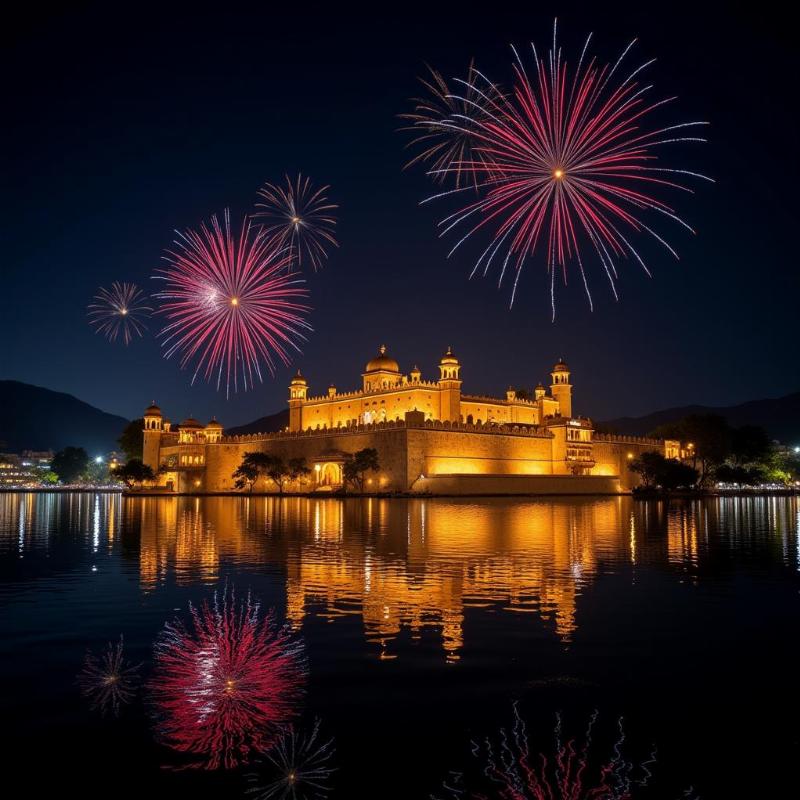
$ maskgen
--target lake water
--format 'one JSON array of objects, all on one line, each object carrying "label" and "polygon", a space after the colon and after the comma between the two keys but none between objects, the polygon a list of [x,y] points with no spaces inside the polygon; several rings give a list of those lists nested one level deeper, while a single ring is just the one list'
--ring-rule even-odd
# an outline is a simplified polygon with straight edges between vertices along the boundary
[{"label": "lake water", "polygon": [[[593,784],[588,772],[612,760],[621,717],[634,797],[680,798],[689,787],[701,798],[797,798],[797,765],[800,752],[797,642],[800,619],[800,503],[797,498],[735,498],[664,502],[620,498],[490,499],[122,498],[115,494],[0,494],[0,660],[7,781],[19,781],[27,796],[245,798],[252,766],[205,770],[208,754],[179,753],[164,736],[164,714],[155,694],[154,642],[170,619],[188,619],[188,607],[227,589],[243,604],[248,591],[303,643],[308,673],[303,697],[294,701],[296,729],[309,731],[318,718],[322,738],[335,740],[322,782],[329,788],[297,797],[366,798],[536,798],[532,789],[518,786],[527,747],[531,764],[583,746],[588,723],[596,712],[581,799]],[[125,660],[141,664],[117,710],[82,694],[79,681],[88,648],[98,655],[123,635]],[[490,763],[506,775],[489,781],[483,772]],[[596,797],[627,797],[619,788]]]}]

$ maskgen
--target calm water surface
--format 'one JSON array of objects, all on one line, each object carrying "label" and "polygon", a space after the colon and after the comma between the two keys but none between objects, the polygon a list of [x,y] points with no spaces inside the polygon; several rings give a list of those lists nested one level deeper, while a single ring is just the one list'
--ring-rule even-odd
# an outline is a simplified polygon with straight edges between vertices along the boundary
[{"label": "calm water surface", "polygon": [[[564,729],[581,736],[593,711],[600,711],[595,748],[612,746],[618,717],[624,717],[627,755],[639,762],[657,746],[654,780],[633,797],[677,797],[691,785],[702,798],[797,797],[800,586],[800,504],[796,498],[711,499],[706,501],[640,502],[627,498],[434,500],[223,498],[132,498],[98,494],[0,494],[0,674],[9,771],[31,797],[62,796],[245,797],[242,772],[195,770],[156,738],[146,684],[152,672],[153,642],[166,623],[225,585],[250,591],[304,640],[310,675],[299,718],[306,727],[316,718],[337,744],[331,798],[443,798],[442,782],[470,762],[470,741],[493,737],[512,721],[516,701],[534,752],[551,752],[556,712],[563,711]],[[140,663],[145,685],[117,717],[91,709],[75,684],[88,648],[97,651],[123,634],[126,657]]]}]

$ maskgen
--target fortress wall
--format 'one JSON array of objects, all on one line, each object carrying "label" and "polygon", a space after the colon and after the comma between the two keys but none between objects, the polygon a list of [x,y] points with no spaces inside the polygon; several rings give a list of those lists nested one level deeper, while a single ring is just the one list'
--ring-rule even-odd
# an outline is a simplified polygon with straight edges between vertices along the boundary
[{"label": "fortress wall", "polygon": [[489,475],[493,474],[530,475],[550,474],[552,470],[552,437],[505,435],[497,433],[480,433],[456,430],[420,428],[408,428],[408,485],[416,480],[421,473],[426,476],[456,474]]},{"label": "fortress wall", "polygon": [[596,463],[592,471],[592,475],[607,476],[615,475],[619,477],[620,489],[624,492],[628,492],[640,483],[639,475],[632,474],[628,468],[631,454],[633,459],[637,458],[644,452],[650,452],[654,451],[664,453],[664,442],[638,437],[630,437],[596,436],[593,443],[593,455]]},{"label": "fortress wall", "polygon": [[418,480],[414,486],[414,491],[428,491],[434,494],[453,495],[521,495],[620,494],[620,482],[615,476],[569,476],[547,475],[469,475],[449,475],[433,476]]},{"label": "fortress wall", "polygon": [[[374,477],[381,489],[406,489],[406,429],[397,427],[383,430],[364,431],[352,433],[330,431],[296,437],[272,438],[242,442],[211,444],[206,446],[206,473],[204,490],[209,491],[225,491],[234,489],[233,473],[240,464],[245,452],[265,452],[277,454],[285,459],[303,457],[312,469],[315,462],[330,460],[330,451],[350,453],[369,447],[377,449],[381,470]],[[272,490],[275,486],[259,483],[259,491]]]}]

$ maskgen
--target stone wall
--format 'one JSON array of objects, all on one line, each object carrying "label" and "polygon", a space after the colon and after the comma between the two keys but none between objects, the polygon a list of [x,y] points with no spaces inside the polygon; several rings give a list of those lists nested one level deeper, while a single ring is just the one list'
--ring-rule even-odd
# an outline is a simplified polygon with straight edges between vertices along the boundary
[{"label": "stone wall", "polygon": [[593,456],[596,463],[592,471],[592,475],[618,475],[620,480],[620,490],[627,493],[640,484],[639,476],[631,472],[628,467],[630,461],[636,459],[644,452],[665,452],[664,441],[642,437],[596,434],[593,439]]},{"label": "stone wall", "polygon": [[433,494],[450,495],[570,495],[620,494],[620,480],[613,476],[522,475],[470,475],[433,476],[418,480],[414,486],[414,491],[427,491]]},{"label": "stone wall", "polygon": [[432,427],[410,428],[408,432],[408,479],[409,485],[421,475],[429,476],[455,474],[505,474],[536,475],[552,473],[552,437],[545,433],[520,434],[492,432],[490,428],[482,432],[479,426]]}]

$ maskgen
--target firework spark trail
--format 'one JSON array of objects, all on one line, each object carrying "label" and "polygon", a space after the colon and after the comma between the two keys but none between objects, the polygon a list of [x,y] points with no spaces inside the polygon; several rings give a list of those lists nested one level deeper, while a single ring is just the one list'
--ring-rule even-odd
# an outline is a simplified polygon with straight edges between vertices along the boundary
[{"label": "firework spark trail", "polygon": [[[621,719],[617,720],[617,732],[608,756],[601,756],[593,742],[593,735],[599,719],[598,711],[592,713],[582,739],[564,737],[562,716],[557,713],[552,753],[533,756],[529,743],[526,725],[519,713],[518,706],[514,704],[514,719],[510,729],[502,728],[497,738],[487,737],[481,741],[471,743],[472,767],[465,772],[451,772],[442,787],[446,797],[461,800],[607,800],[627,800],[647,796],[652,784],[655,750],[641,763],[630,760],[624,754],[626,736]],[[698,800],[693,790],[689,789],[681,796]]]},{"label": "firework spark trail", "polygon": [[328,247],[339,247],[335,235],[336,220],[333,213],[339,206],[329,202],[327,197],[328,185],[315,188],[309,179],[298,174],[294,181],[285,175],[286,186],[267,183],[257,192],[263,201],[255,203],[257,211],[252,215],[267,234],[272,237],[282,246],[288,247],[301,267],[304,258],[311,263],[314,271],[320,269],[328,254]]},{"label": "firework spark trail", "polygon": [[199,608],[190,606],[191,623],[188,628],[179,620],[167,623],[155,646],[156,669],[151,686],[162,741],[177,751],[198,756],[202,759],[196,766],[233,768],[246,762],[254,753],[266,750],[277,740],[283,728],[296,713],[296,706],[303,694],[307,671],[300,642],[292,638],[287,628],[277,626],[272,615],[264,615],[249,595],[242,601],[237,600],[233,592],[226,589],[222,596],[214,595],[213,603],[204,602]]},{"label": "firework spark trail", "polygon": [[[566,284],[569,264],[577,266],[591,306],[592,301],[584,266],[586,248],[595,253],[616,297],[617,261],[632,258],[647,271],[645,261],[626,231],[652,238],[677,258],[676,250],[645,219],[646,214],[664,217],[692,232],[691,228],[657,192],[665,189],[692,192],[687,179],[712,180],[695,171],[656,165],[659,150],[668,144],[706,141],[686,131],[707,122],[683,122],[667,126],[649,125],[650,116],[676,98],[648,99],[652,86],[639,84],[638,75],[654,62],[649,60],[625,74],[621,68],[635,42],[631,42],[612,67],[587,56],[590,34],[572,77],[557,40],[557,29],[554,23],[552,47],[543,59],[531,44],[534,67],[529,74],[519,53],[514,48],[513,87],[506,94],[475,68],[467,80],[458,80],[462,92],[449,95],[452,104],[460,103],[470,111],[423,124],[438,128],[454,142],[469,136],[473,158],[456,158],[436,172],[460,176],[465,169],[477,177],[475,184],[479,196],[440,221],[442,237],[456,229],[463,229],[449,256],[476,233],[486,234],[491,240],[478,259],[472,274],[481,269],[486,276],[495,257],[502,253],[501,284],[509,266],[513,272],[512,305],[524,260],[542,252],[550,279],[551,302],[555,314],[555,274],[558,270]],[[425,202],[461,193],[468,187],[457,186],[429,197]]]},{"label": "firework spark trail", "polygon": [[226,209],[222,226],[214,215],[210,227],[203,223],[198,231],[178,232],[177,249],[168,251],[164,258],[168,266],[157,271],[155,277],[166,282],[166,288],[155,295],[161,302],[160,312],[169,320],[160,333],[166,359],[179,352],[181,369],[196,360],[192,383],[201,372],[209,382],[216,375],[217,389],[225,379],[226,391],[253,388],[256,378],[262,382],[261,362],[274,374],[277,359],[288,366],[292,349],[299,352],[298,342],[311,327],[304,317],[310,308],[300,301],[308,296],[302,277],[291,271],[291,253],[245,218],[238,236],[231,232],[230,215]]},{"label": "firework spark trail", "polygon": [[102,333],[110,341],[115,341],[120,335],[125,345],[130,343],[134,337],[142,337],[147,328],[143,321],[151,315],[153,310],[147,303],[146,294],[134,284],[123,282],[113,282],[110,289],[100,287],[94,298],[94,302],[87,307],[89,322],[97,333]]},{"label": "firework spark trail", "polygon": [[330,778],[335,770],[330,764],[335,752],[333,740],[321,741],[319,735],[320,721],[316,720],[310,733],[303,735],[291,726],[278,738],[272,748],[265,753],[258,764],[259,770],[247,775],[250,786],[247,793],[259,800],[319,800],[328,796],[330,789]]},{"label": "firework spark trail", "polygon": [[[493,85],[488,96],[483,95],[470,83],[478,73],[471,61],[465,82],[465,96],[463,100],[454,95],[441,73],[429,66],[430,77],[418,79],[430,96],[412,99],[415,106],[413,112],[398,115],[400,119],[406,120],[411,124],[401,129],[416,134],[406,147],[420,146],[421,150],[405,164],[405,169],[423,162],[430,163],[428,173],[436,182],[443,183],[449,175],[454,177],[455,186],[459,188],[468,184],[477,187],[478,177],[487,167],[480,151],[474,151],[473,146],[475,140],[470,129],[471,120],[485,117],[484,109],[491,101],[499,99],[499,90]],[[452,130],[442,124],[451,119],[463,120],[465,131]],[[465,166],[476,160],[483,164],[480,171]]]},{"label": "firework spark trail", "polygon": [[82,696],[88,699],[92,710],[100,710],[103,715],[109,712],[118,717],[121,706],[128,703],[133,699],[138,686],[140,665],[133,665],[125,659],[123,637],[121,635],[118,644],[108,643],[107,648],[99,658],[90,651],[86,654],[82,671],[78,674],[78,683]]}]

